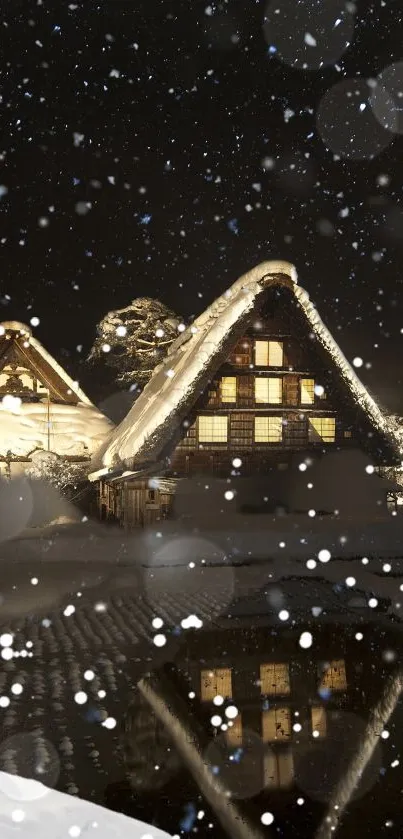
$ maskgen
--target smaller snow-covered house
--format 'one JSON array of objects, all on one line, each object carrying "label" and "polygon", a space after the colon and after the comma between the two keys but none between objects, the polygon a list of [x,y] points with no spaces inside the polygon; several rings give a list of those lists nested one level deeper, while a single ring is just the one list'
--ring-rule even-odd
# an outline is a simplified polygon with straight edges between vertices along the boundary
[{"label": "smaller snow-covered house", "polygon": [[0,475],[11,477],[27,472],[38,460],[38,469],[44,455],[72,463],[88,462],[91,457],[111,433],[113,425],[91,402],[87,396],[33,335],[30,327],[16,321],[7,321],[0,324]]},{"label": "smaller snow-covered house", "polygon": [[[369,489],[370,476],[381,467],[402,463],[401,440],[394,421],[383,412],[357,376],[319,316],[306,291],[298,285],[295,267],[281,260],[262,263],[240,278],[179,336],[129,412],[94,459],[90,480],[98,482],[101,515],[113,515],[127,526],[145,524],[154,518],[169,516],[179,496],[183,503],[191,494],[191,487],[199,487],[195,505],[200,509],[212,502],[216,508],[227,494],[241,512],[270,512],[279,506],[298,511],[315,505],[295,490],[303,469],[325,459],[330,452],[352,453],[343,463],[345,481],[320,473],[321,498],[316,500],[328,512],[334,511],[335,497],[325,504],[322,487],[337,483],[342,502],[349,483],[354,487],[348,502],[350,507],[357,503],[357,496],[371,498],[372,512],[378,509],[391,485],[375,474]],[[304,478],[305,497],[310,485],[308,475]],[[364,476],[368,490],[359,483]],[[358,470],[360,481],[351,480]],[[332,473],[334,460],[328,458]],[[211,489],[219,487],[218,496]]]}]

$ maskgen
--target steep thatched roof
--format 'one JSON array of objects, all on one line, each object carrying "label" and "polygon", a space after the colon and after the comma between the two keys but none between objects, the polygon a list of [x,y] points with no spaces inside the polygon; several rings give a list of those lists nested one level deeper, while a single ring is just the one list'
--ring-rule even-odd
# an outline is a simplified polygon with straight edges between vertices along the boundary
[{"label": "steep thatched roof", "polygon": [[263,301],[269,288],[288,288],[302,317],[307,323],[327,360],[329,368],[334,370],[357,408],[364,412],[368,421],[397,461],[401,459],[402,443],[395,421],[383,412],[359,379],[319,316],[306,291],[298,285],[296,268],[290,263],[276,260],[262,263],[236,281],[228,290],[209,306],[173,344],[164,362],[156,368],[150,381],[123,421],[112,433],[106,444],[99,452],[93,464],[93,479],[103,471],[120,469],[133,470],[159,461],[166,446],[234,344],[249,324],[254,312]]}]

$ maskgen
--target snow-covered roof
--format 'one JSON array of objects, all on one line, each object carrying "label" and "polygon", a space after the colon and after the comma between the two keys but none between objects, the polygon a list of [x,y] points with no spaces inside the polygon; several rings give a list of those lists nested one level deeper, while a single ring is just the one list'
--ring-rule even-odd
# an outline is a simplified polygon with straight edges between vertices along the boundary
[{"label": "snow-covered roof", "polygon": [[296,268],[288,262],[277,260],[261,263],[236,281],[227,291],[211,304],[172,345],[163,363],[156,368],[151,379],[125,418],[112,433],[106,445],[101,449],[94,462],[98,478],[101,470],[133,469],[143,464],[158,461],[163,450],[202,392],[236,341],[241,335],[255,309],[263,299],[269,287],[287,287],[291,292],[316,339],[328,356],[330,366],[335,368],[357,406],[363,410],[375,430],[385,439],[397,458],[402,454],[401,440],[394,423],[380,408],[359,379],[319,316],[306,291],[298,285]]},{"label": "snow-covered roof", "polygon": [[85,403],[71,404],[39,402],[21,402],[11,399],[0,401],[0,456],[5,457],[9,451],[16,457],[26,457],[36,450],[49,450],[61,456],[92,456],[107,439],[114,425],[93,405]]},{"label": "snow-covered roof", "polygon": [[14,353],[13,361],[30,369],[45,383],[51,395],[49,405],[45,392],[40,401],[26,401],[10,393],[0,398],[0,457],[6,457],[10,451],[14,457],[26,457],[37,450],[51,451],[61,456],[92,456],[107,439],[114,426],[91,402],[89,398],[34,336],[30,327],[17,321],[6,321],[0,324],[0,370],[9,363],[10,353]]},{"label": "snow-covered roof", "polygon": [[[45,362],[46,366],[51,368],[53,372],[64,384],[71,393],[76,396],[78,401],[88,405],[92,405],[91,401],[79,386],[67,373],[63,368],[43,346],[33,335],[30,327],[18,321],[3,321],[0,325],[0,337],[8,333],[15,333],[16,340],[20,334],[24,339],[24,343],[19,343],[19,347],[24,349],[29,359],[29,352],[31,347],[36,352],[39,359]],[[35,363],[38,363],[36,358]]]}]

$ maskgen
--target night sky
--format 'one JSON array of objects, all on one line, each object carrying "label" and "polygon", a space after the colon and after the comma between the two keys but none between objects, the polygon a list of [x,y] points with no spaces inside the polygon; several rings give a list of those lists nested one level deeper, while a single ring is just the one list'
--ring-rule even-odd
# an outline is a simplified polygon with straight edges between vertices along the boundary
[{"label": "night sky", "polygon": [[186,318],[198,313],[241,274],[261,260],[279,257],[295,262],[301,280],[348,358],[362,357],[361,378],[389,409],[403,412],[401,361],[403,320],[401,264],[403,257],[403,118],[395,94],[403,88],[403,13],[401,1],[351,3],[338,0],[276,0],[272,3],[231,0],[222,3],[188,0],[111,0],[102,3],[49,0],[1,0],[1,152],[0,199],[1,319],[41,320],[34,333],[71,372],[76,373],[94,338],[96,324],[109,309],[125,306],[136,296],[156,296]]}]

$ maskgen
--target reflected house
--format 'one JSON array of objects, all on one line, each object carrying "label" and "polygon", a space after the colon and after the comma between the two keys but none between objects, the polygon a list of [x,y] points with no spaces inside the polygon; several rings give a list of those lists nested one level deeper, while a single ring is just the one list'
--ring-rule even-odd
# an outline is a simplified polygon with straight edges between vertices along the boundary
[{"label": "reflected house", "polygon": [[6,321],[0,324],[0,475],[10,478],[22,474],[36,462],[39,466],[42,454],[71,463],[86,463],[110,433],[113,427],[111,422],[94,406],[79,386],[33,335],[29,326],[16,321]]},{"label": "reflected house", "polygon": [[[198,481],[204,489],[206,475],[215,482],[218,496],[205,492],[201,506],[193,497],[193,506],[204,507],[206,514],[213,515],[230,479],[236,492],[236,505],[239,513],[272,512],[280,508],[290,512],[307,511],[310,506],[328,513],[343,507],[374,515],[386,506],[386,495],[391,486],[383,477],[365,474],[366,463],[378,469],[402,462],[401,441],[396,422],[379,408],[339,349],[304,290],[297,283],[295,268],[287,262],[264,262],[238,280],[180,335],[128,414],[93,460],[90,480],[98,483],[100,508],[108,510],[126,527],[139,526],[177,514],[176,501],[180,497],[181,515],[188,515],[186,505],[198,491]],[[297,471],[300,460],[316,464],[319,472],[317,497],[307,491],[307,480]],[[343,455],[340,468],[331,455]],[[326,498],[327,488],[333,484],[334,494]],[[346,500],[346,483],[351,489]],[[297,482],[304,483],[299,493]]]},{"label": "reflected house", "polygon": [[[230,747],[241,747],[243,742],[243,724],[246,716],[249,729],[254,723],[254,729],[261,737],[263,743],[270,746],[263,758],[264,787],[270,787],[287,788],[293,785],[294,779],[294,767],[292,743],[294,731],[300,731],[302,727],[301,722],[305,727],[305,735],[324,739],[327,735],[327,709],[325,705],[319,704],[320,696],[333,697],[333,702],[337,705],[337,698],[346,696],[348,688],[344,658],[325,662],[318,662],[316,674],[317,678],[316,693],[312,683],[312,703],[302,711],[293,711],[295,706],[299,709],[298,694],[298,675],[293,679],[297,682],[291,685],[290,673],[293,664],[282,662],[265,662],[260,665],[260,677],[256,682],[256,687],[260,689],[262,708],[260,712],[260,725],[256,725],[258,718],[250,701],[245,703],[245,712],[242,711],[244,696],[234,695],[232,687],[232,668],[218,668],[200,671],[199,695],[203,703],[212,702],[217,696],[225,700],[232,699],[240,705],[240,712],[234,721],[229,721],[225,737]],[[255,703],[259,701],[256,694]],[[265,709],[266,704],[271,706]]]},{"label": "reflected house", "polygon": [[[327,817],[326,808],[340,780],[348,780],[348,802],[354,798],[354,807],[345,814],[346,832],[341,831],[342,837],[357,835],[357,825],[370,812],[380,825],[401,806],[401,777],[397,759],[401,743],[402,703],[384,699],[400,672],[401,621],[392,622],[380,602],[378,610],[356,601],[347,587],[340,593],[331,583],[313,578],[305,581],[285,578],[269,583],[262,568],[261,585],[256,597],[243,589],[209,621],[206,616],[200,629],[181,632],[181,642],[172,659],[157,667],[150,676],[149,735],[146,742],[138,736],[139,714],[129,709],[127,748],[138,764],[139,749],[152,767],[158,766],[157,781],[161,770],[174,801],[185,779],[193,778],[196,785],[186,788],[185,801],[198,799],[203,811],[207,802],[215,809],[218,800],[208,795],[204,784],[207,767],[220,786],[222,795],[242,805],[238,815],[260,825],[262,811],[275,812],[277,828],[285,835],[315,836],[318,820]],[[278,617],[278,591],[290,617],[285,623]],[[303,633],[312,633],[311,647],[301,647]],[[191,753],[190,744],[201,758],[202,770]],[[163,759],[160,753],[161,741],[169,746]],[[375,742],[371,742],[370,728],[375,729]],[[170,759],[174,751],[177,759],[174,767]],[[393,736],[383,739],[383,728]],[[133,786],[139,783],[137,771]]]},{"label": "reflected house", "polygon": [[[229,753],[246,746],[252,733],[260,739],[264,746],[261,756],[262,790],[289,790],[299,781],[296,777],[298,757],[309,748],[315,750],[332,735],[334,724],[339,722],[340,713],[351,712],[365,716],[373,695],[379,694],[379,685],[371,685],[371,665],[370,650],[364,651],[364,662],[357,665],[356,657],[357,643],[354,638],[354,626],[317,626],[315,633],[315,655],[298,647],[299,633],[292,630],[276,640],[267,632],[243,629],[204,635],[202,639],[195,638],[188,643],[186,651],[186,668],[181,663],[181,671],[185,670],[200,703],[200,714],[211,737],[211,716],[218,713],[224,721],[225,736]],[[238,708],[238,714],[234,720],[226,720],[223,710],[232,703]],[[200,654],[203,664],[196,664]],[[220,736],[220,725],[216,730],[216,736]],[[218,650],[225,650],[221,659]],[[217,696],[220,703],[213,702]]]},{"label": "reflected house", "polygon": [[[313,803],[327,801],[339,778],[344,775],[363,738],[367,723],[395,667],[392,651],[398,649],[401,641],[400,629],[378,624],[369,607],[359,620],[355,614],[337,614],[331,611],[320,620],[303,620],[299,627],[275,627],[276,620],[267,613],[258,628],[248,616],[242,622],[229,616],[218,618],[215,627],[186,633],[173,665],[167,665],[160,695],[170,708],[187,706],[190,715],[181,735],[191,740],[194,732],[200,753],[228,790],[238,790],[236,798],[250,800],[259,815],[269,799],[279,816],[295,805],[296,790]],[[381,778],[380,769],[396,757],[398,743],[382,741],[382,756],[378,747],[371,758],[367,780],[363,777],[364,790],[374,788]],[[160,764],[159,744],[164,730],[165,738],[173,734],[159,722],[157,733],[150,717],[146,752],[150,765]],[[138,716],[130,712],[130,749],[132,753],[145,746],[137,738]],[[301,649],[299,641],[302,626],[309,627],[314,636],[311,649]],[[176,767],[169,772],[172,783],[182,761],[178,757]],[[235,706],[238,713],[225,713]],[[395,717],[392,729],[400,723]],[[288,592],[286,580],[283,589]]]}]

